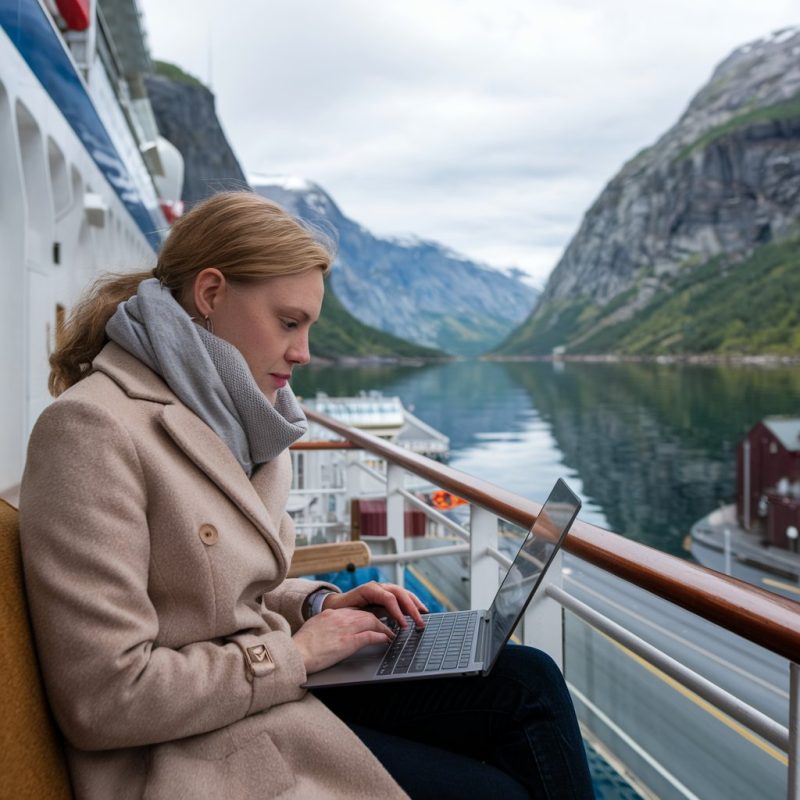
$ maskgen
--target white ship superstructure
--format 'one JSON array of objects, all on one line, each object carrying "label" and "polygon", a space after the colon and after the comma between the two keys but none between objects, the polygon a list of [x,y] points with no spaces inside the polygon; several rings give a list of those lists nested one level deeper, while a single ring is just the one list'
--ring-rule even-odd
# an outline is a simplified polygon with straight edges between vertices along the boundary
[{"label": "white ship superstructure", "polygon": [[0,493],[19,482],[28,435],[37,416],[50,400],[47,389],[48,359],[64,319],[80,293],[98,272],[150,268],[168,225],[165,215],[179,198],[181,162],[176,164],[174,148],[159,137],[142,79],[150,64],[136,0],[0,0],[0,247],[4,290],[0,298],[0,372],[4,377],[0,416]]}]

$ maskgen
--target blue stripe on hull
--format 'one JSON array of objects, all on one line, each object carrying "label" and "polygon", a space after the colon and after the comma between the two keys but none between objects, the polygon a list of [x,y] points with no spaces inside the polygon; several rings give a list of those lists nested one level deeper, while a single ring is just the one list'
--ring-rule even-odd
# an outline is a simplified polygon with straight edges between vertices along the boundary
[{"label": "blue stripe on hull", "polygon": [[108,134],[84,85],[44,10],[35,0],[0,0],[0,24],[51,98],[67,120],[100,170],[113,188],[155,251],[160,247],[161,237],[157,231],[158,225],[145,206],[140,193]]}]

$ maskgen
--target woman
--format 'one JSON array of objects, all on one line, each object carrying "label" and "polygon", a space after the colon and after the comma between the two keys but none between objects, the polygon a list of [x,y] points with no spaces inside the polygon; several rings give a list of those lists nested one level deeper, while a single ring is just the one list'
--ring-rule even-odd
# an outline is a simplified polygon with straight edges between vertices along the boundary
[{"label": "woman", "polygon": [[[487,797],[497,786],[526,797],[526,790],[550,797],[591,796],[577,724],[560,676],[542,656],[521,647],[517,668],[528,674],[524,702],[500,698],[497,681],[462,678],[462,684],[480,686],[457,702],[443,680],[433,694],[448,697],[441,727],[455,708],[477,722],[470,697],[489,710],[512,704],[519,719],[502,721],[479,747],[449,742],[429,706],[412,724],[421,740],[436,738],[443,750],[411,741],[390,722],[370,718],[364,704],[407,702],[398,692],[329,690],[324,699],[339,715],[301,688],[306,677],[369,644],[389,642],[394,634],[363,606],[379,604],[400,623],[406,614],[422,626],[421,601],[398,586],[370,584],[343,594],[328,584],[285,578],[294,545],[294,530],[285,509],[291,478],[288,446],[306,431],[305,419],[288,385],[294,367],[309,362],[308,331],[319,315],[331,253],[315,236],[280,208],[250,193],[221,193],[199,205],[174,226],[152,273],[106,277],[77,307],[51,364],[51,391],[60,398],[42,414],[32,434],[21,492],[21,533],[27,590],[47,693],[64,735],[75,793],[80,798],[406,797],[401,785],[416,795],[445,796],[433,780],[416,785],[419,772],[450,756],[476,773],[470,786]],[[534,759],[519,750],[532,735],[541,740]],[[408,748],[430,763],[407,764]],[[513,671],[506,657],[495,672]]]}]

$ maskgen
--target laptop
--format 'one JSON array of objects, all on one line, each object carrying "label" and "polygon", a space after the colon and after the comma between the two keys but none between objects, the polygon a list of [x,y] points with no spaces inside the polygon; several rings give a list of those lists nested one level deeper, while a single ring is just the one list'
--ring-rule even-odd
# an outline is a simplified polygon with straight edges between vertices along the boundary
[{"label": "laptop", "polygon": [[383,619],[396,628],[397,638],[390,644],[369,646],[328,668],[312,674],[304,685],[308,688],[463,675],[488,674],[539,587],[546,572],[578,513],[581,503],[563,480],[558,479],[534,524],[519,549],[489,609],[425,614],[425,629],[419,632],[407,616],[408,625],[405,629]]}]

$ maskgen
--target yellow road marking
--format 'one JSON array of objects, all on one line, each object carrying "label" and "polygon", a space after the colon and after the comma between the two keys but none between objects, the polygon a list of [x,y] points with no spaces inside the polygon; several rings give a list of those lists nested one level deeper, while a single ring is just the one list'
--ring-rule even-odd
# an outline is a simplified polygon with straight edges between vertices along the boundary
[{"label": "yellow road marking", "polygon": [[769,578],[762,578],[762,582],[770,586],[795,593],[800,595],[800,587],[780,581]]},{"label": "yellow road marking", "polygon": [[457,610],[454,604],[437,588],[426,578],[414,568],[410,566],[406,568],[419,580],[437,601],[450,610],[454,611]]},{"label": "yellow road marking", "polygon": [[640,656],[601,632],[601,635],[639,664],[672,688],[707,712],[735,732],[778,761],[784,766],[788,766],[788,757],[781,751],[765,741],[741,724],[686,687]]}]

